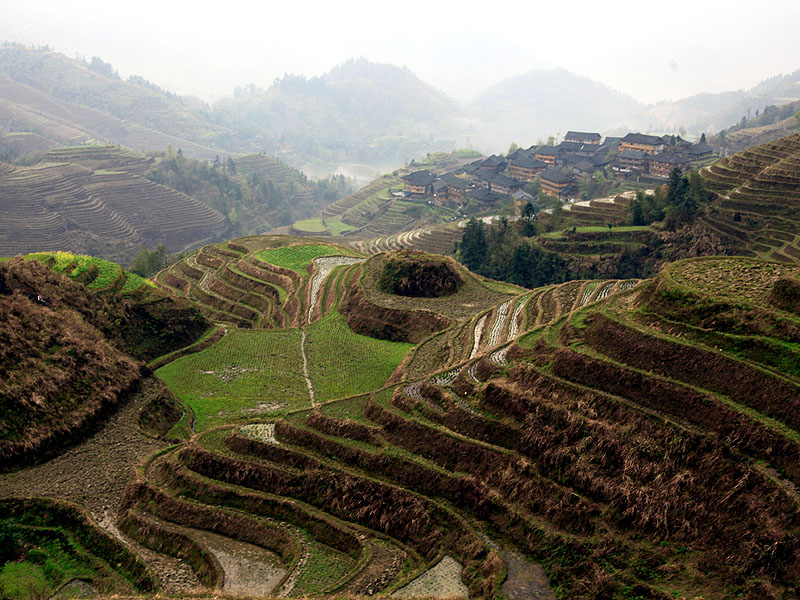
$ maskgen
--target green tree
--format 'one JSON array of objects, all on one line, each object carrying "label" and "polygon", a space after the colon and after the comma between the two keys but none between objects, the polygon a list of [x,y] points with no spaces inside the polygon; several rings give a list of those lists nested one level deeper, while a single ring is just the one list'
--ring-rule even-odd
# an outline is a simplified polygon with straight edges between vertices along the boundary
[{"label": "green tree", "polygon": [[510,154],[519,149],[519,145],[517,143],[513,142],[512,142],[509,147],[507,154]]},{"label": "green tree", "polygon": [[526,242],[515,247],[512,255],[510,267],[509,280],[513,283],[525,287],[530,287],[531,270],[530,259],[530,254],[531,246]]},{"label": "green tree", "polygon": [[534,236],[538,233],[536,223],[536,214],[534,206],[531,202],[527,202],[521,212],[521,234],[526,237],[530,237]]},{"label": "green tree", "polygon": [[168,263],[167,251],[162,243],[153,250],[150,250],[143,246],[136,255],[129,270],[134,273],[144,277],[150,277],[166,267]]},{"label": "green tree", "polygon": [[645,224],[644,219],[643,202],[640,196],[641,191],[639,191],[636,198],[632,202],[630,207],[631,217],[631,224],[635,226],[640,226]]},{"label": "green tree", "polygon": [[467,223],[462,236],[460,248],[460,260],[468,269],[478,272],[485,263],[487,250],[487,245],[483,222],[472,217]]}]

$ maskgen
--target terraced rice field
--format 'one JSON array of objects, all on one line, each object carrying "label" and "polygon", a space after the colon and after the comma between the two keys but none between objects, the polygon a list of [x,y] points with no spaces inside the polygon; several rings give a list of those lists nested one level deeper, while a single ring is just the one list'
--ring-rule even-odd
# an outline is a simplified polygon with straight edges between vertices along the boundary
[{"label": "terraced rice field", "polygon": [[323,244],[304,244],[297,246],[292,246],[260,251],[256,255],[258,259],[270,264],[289,269],[303,275],[308,275],[308,268],[313,260],[319,257],[328,256],[342,252],[342,249]]},{"label": "terraced rice field", "polygon": [[250,416],[273,414],[310,405],[299,365],[303,364],[300,349],[300,332],[296,330],[282,331],[251,331],[230,329],[222,339],[206,350],[183,357],[159,369],[156,373],[182,401],[186,402],[195,413],[197,431]]},{"label": "terraced rice field", "polygon": [[413,346],[412,344],[379,340],[354,333],[347,325],[343,316],[336,311],[306,328],[307,336],[306,350],[309,364],[309,375],[315,390],[316,400],[322,401],[360,394],[382,387],[389,377]]},{"label": "terraced rice field", "polygon": [[[169,539],[206,588],[250,577],[236,574],[229,555],[242,555],[253,544],[254,570],[266,569],[268,553],[275,558],[274,594],[287,597],[307,593],[459,596],[477,599],[577,597],[601,588],[600,597],[742,597],[772,589],[791,590],[796,581],[800,449],[800,319],[790,303],[797,267],[753,259],[721,258],[676,262],[651,281],[607,280],[570,282],[533,291],[494,286],[465,272],[466,284],[452,297],[417,300],[380,293],[375,285],[383,256],[327,269],[325,255],[292,263],[296,270],[254,258],[261,250],[291,250],[275,240],[250,238],[204,249],[163,282],[183,280],[192,294],[203,284],[213,294],[232,293],[212,282],[222,269],[236,264],[256,282],[283,286],[288,328],[227,328],[226,336],[205,350],[179,359],[156,371],[194,412],[196,436],[147,460],[129,489],[119,527],[127,536],[166,552]],[[415,310],[448,317],[415,346],[356,335],[347,324],[342,294],[357,289],[371,318],[400,320]],[[527,561],[538,563],[553,590],[542,590]],[[305,364],[315,395],[309,396],[301,365]],[[786,547],[780,555],[761,550]]]},{"label": "terraced rice field", "polygon": [[96,171],[71,163],[51,162],[28,167],[15,167],[0,174],[0,211],[5,216],[0,225],[0,255],[8,256],[58,248],[80,253],[91,249],[117,261],[129,257],[142,245],[153,247],[163,242],[169,251],[176,251],[220,231],[223,226],[223,216],[197,199],[156,184],[136,173],[138,168],[133,164],[130,171]]},{"label": "terraced rice field", "polygon": [[701,173],[708,187],[718,195],[700,221],[741,253],[748,253],[756,257],[794,264],[800,259],[798,228],[800,217],[798,206],[800,180],[797,176],[797,168],[800,163],[800,135],[795,134],[776,141],[765,143],[721,160],[703,169]]}]

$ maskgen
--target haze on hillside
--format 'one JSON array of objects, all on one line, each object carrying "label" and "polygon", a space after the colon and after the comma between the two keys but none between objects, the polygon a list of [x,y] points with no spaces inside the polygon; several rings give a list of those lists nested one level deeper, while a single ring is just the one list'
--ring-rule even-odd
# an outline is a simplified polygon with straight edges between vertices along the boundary
[{"label": "haze on hillside", "polygon": [[86,0],[59,3],[52,0],[4,0],[0,6],[0,40],[48,46],[69,56],[100,57],[113,65],[123,77],[138,74],[173,92],[198,96],[210,102],[232,94],[236,86],[251,83],[264,88],[286,72],[316,77],[354,56],[408,67],[416,75],[464,103],[498,81],[535,69],[559,67],[596,80],[643,103],[677,99],[701,92],[718,92],[748,88],[768,77],[798,69],[800,37],[796,35],[800,6],[795,0],[767,0],[756,6],[714,0],[702,3],[680,0],[667,4],[622,0],[602,3],[577,1],[550,4],[507,2],[502,8],[465,4],[410,1],[387,4],[356,0],[342,2],[258,3],[239,0],[209,6],[184,1],[168,3],[144,0],[133,5]]}]

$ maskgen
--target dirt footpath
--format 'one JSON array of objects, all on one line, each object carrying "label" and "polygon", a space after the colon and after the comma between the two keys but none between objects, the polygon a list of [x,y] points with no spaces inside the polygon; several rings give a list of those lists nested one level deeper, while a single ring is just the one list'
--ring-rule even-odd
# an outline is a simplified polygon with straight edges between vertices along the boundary
[{"label": "dirt footpath", "polygon": [[44,497],[72,501],[85,507],[102,528],[134,549],[152,568],[162,582],[170,582],[163,591],[170,592],[194,589],[200,585],[191,569],[172,558],[157,554],[132,544],[117,531],[114,522],[127,484],[133,476],[135,467],[151,454],[165,447],[166,443],[146,436],[138,429],[137,420],[139,411],[146,401],[148,386],[153,384],[146,380],[143,384],[143,392],[138,394],[113,415],[102,429],[83,442],[48,462],[12,473],[0,474],[0,497]]}]

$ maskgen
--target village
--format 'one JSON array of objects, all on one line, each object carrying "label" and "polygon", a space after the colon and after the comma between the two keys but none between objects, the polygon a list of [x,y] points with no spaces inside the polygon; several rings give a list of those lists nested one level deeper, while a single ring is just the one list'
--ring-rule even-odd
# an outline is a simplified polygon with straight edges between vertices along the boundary
[{"label": "village", "polygon": [[593,177],[598,171],[631,187],[646,186],[665,182],[673,170],[677,168],[684,172],[707,163],[712,157],[712,149],[703,138],[695,144],[673,135],[657,136],[631,132],[623,137],[602,137],[599,133],[568,131],[561,143],[548,145],[534,145],[526,149],[518,148],[511,151],[505,156],[494,155],[468,163],[452,171],[440,174],[425,170],[416,171],[404,176],[403,196],[421,199],[453,209],[458,209],[471,200],[481,206],[488,206],[510,198],[518,208],[534,200],[534,191],[567,202],[590,199],[579,191],[579,180]]}]

